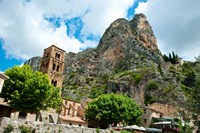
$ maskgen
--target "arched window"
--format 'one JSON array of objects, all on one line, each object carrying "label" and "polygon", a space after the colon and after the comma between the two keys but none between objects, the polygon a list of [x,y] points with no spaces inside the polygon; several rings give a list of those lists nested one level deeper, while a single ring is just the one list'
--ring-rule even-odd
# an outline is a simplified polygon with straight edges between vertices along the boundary
[{"label": "arched window", "polygon": [[55,56],[56,59],[58,57],[58,53],[56,51]]},{"label": "arched window", "polygon": [[56,82],[55,80],[53,85],[56,87],[57,85],[57,80]]},{"label": "arched window", "polygon": [[58,54],[58,59],[60,59],[60,54]]},{"label": "arched window", "polygon": [[57,85],[57,81],[52,79],[51,82],[52,85],[56,87]]},{"label": "arched window", "polygon": [[55,70],[56,65],[53,63],[52,71],[53,70]]},{"label": "arched window", "polygon": [[59,72],[59,65],[57,65],[57,70],[55,71]]}]

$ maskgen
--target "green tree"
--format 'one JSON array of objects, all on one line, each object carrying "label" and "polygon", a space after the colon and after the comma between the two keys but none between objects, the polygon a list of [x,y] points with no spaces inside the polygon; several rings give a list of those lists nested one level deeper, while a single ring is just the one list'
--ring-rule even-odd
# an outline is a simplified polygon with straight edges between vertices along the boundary
[{"label": "green tree", "polygon": [[166,62],[170,60],[169,59],[168,56],[164,54],[163,56],[162,56],[164,61]]},{"label": "green tree", "polygon": [[169,57],[166,55],[165,54],[162,56],[164,61],[167,62],[169,61],[170,62],[173,64],[178,64],[179,63],[178,59],[178,55],[176,54],[172,51],[172,55],[171,53],[169,53]]},{"label": "green tree", "polygon": [[26,113],[29,112],[37,112],[41,110],[45,110],[49,108],[55,108],[59,107],[59,106],[62,101],[59,88],[57,88],[51,85],[47,74],[43,74],[43,73],[37,71],[33,73],[33,72],[30,66],[26,65],[22,66],[23,67],[16,66],[13,68],[8,69],[5,73],[10,79],[5,82],[1,95],[10,105],[12,107],[18,110]]},{"label": "green tree", "polygon": [[195,72],[194,76],[195,74],[195,80],[192,87],[191,85],[190,88],[189,88],[187,96],[188,96],[187,99],[187,104],[188,110],[190,110],[193,114],[193,119],[195,120],[194,122],[196,126],[197,124],[199,131],[200,129],[200,118],[199,120],[200,114],[200,63],[198,59],[195,63],[194,72]]},{"label": "green tree", "polygon": [[109,124],[115,123],[115,125],[120,122],[123,122],[129,124],[135,124],[139,123],[142,113],[142,111],[140,107],[130,98],[128,96],[116,94],[105,94],[98,97],[98,98],[88,104],[88,106],[85,112],[86,119],[90,122],[96,123],[96,126],[99,127],[103,128],[107,128]]},{"label": "green tree", "polygon": [[195,68],[195,81],[194,86],[191,87],[189,93],[189,103],[190,109],[194,110],[192,111],[194,112],[199,115],[200,115],[200,64],[197,64]]}]

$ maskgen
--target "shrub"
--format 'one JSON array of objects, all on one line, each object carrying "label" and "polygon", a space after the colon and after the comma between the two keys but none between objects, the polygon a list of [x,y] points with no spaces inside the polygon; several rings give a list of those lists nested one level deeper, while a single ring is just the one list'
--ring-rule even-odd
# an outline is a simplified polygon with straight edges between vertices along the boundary
[{"label": "shrub", "polygon": [[145,96],[145,99],[144,104],[146,105],[154,103],[156,100],[156,98],[148,94]]},{"label": "shrub", "polygon": [[133,133],[131,131],[125,130],[121,130],[120,133]]},{"label": "shrub", "polygon": [[100,128],[96,128],[96,133],[100,133]]},{"label": "shrub", "polygon": [[150,80],[148,81],[146,86],[147,90],[153,90],[158,89],[159,85],[158,84],[155,80]]},{"label": "shrub", "polygon": [[8,124],[7,127],[4,128],[4,133],[9,133],[13,131],[14,129],[14,127],[10,124]]},{"label": "shrub", "polygon": [[24,126],[26,125],[22,125],[20,126],[19,127],[20,131],[21,129],[21,133],[35,133],[36,129],[34,127],[33,129],[30,127]]},{"label": "shrub", "polygon": [[138,84],[142,79],[142,75],[140,74],[132,73],[131,75],[136,84]]}]

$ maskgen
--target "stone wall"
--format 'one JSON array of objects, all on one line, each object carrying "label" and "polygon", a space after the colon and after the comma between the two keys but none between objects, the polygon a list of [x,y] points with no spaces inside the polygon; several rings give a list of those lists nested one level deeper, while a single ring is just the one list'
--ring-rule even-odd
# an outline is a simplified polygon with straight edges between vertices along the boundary
[{"label": "stone wall", "polygon": [[[10,133],[19,133],[21,132],[20,127],[27,128],[31,131],[37,133],[97,133],[97,129],[93,128],[92,128],[74,127],[63,124],[58,124],[48,123],[33,121],[29,121],[17,119],[13,119],[5,117],[4,117],[0,119],[0,133],[3,133],[6,127],[8,127],[8,125],[12,125],[14,128],[14,130]],[[105,130],[101,129],[99,130],[100,132],[98,133],[110,133],[110,131],[109,130]]]}]

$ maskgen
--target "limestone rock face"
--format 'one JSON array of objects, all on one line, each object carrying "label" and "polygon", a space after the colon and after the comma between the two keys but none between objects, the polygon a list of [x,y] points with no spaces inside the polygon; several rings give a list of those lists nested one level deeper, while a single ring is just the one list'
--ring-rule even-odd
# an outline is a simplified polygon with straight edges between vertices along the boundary
[{"label": "limestone rock face", "polygon": [[27,64],[31,66],[33,70],[34,71],[38,70],[39,72],[41,63],[42,60],[42,57],[38,57],[40,56],[36,57],[33,57],[25,62],[24,64]]},{"label": "limestone rock face", "polygon": [[151,26],[150,26],[148,21],[146,19],[145,15],[141,14],[136,14],[134,18],[130,21],[132,29],[136,29],[134,31],[135,36],[136,34],[136,39],[141,43],[148,49],[156,52],[160,52],[157,45],[157,41],[156,38],[153,33]]},{"label": "limestone rock face", "polygon": [[[79,101],[84,98],[89,97],[94,97],[94,95],[102,93],[121,93],[126,94],[134,99],[134,100],[141,105],[150,99],[150,100],[164,103],[170,103],[175,104],[184,102],[185,98],[180,88],[180,83],[176,80],[176,76],[172,73],[165,67],[160,50],[158,48],[156,40],[150,25],[143,14],[138,14],[130,21],[123,19],[118,19],[111,24],[106,30],[99,43],[97,48],[91,48],[83,51],[76,54],[71,52],[66,53],[65,62],[64,78],[62,92],[63,97]],[[155,89],[149,89],[149,84],[153,82],[159,86]],[[35,68],[36,68],[35,64],[39,65],[39,63],[30,63],[33,61],[27,61]]]}]

